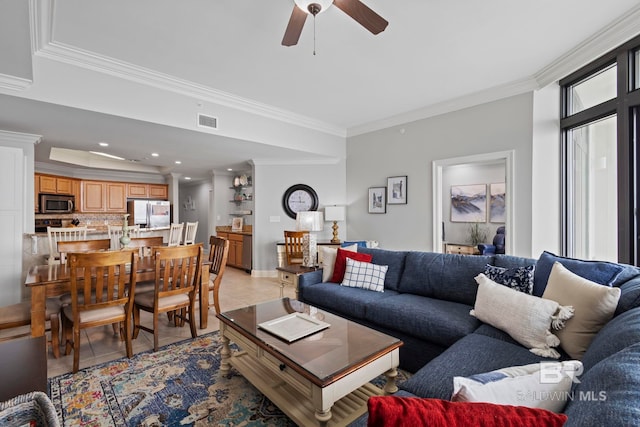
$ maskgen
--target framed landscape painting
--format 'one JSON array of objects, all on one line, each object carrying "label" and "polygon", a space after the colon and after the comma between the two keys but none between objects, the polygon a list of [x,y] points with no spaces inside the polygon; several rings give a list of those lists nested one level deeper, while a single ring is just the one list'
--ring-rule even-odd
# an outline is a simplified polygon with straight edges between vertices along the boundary
[{"label": "framed landscape painting", "polygon": [[493,223],[505,223],[505,183],[491,183],[490,186],[489,215],[489,221]]},{"label": "framed landscape painting", "polygon": [[368,213],[386,213],[386,197],[387,187],[371,187],[368,191]]},{"label": "framed landscape painting", "polygon": [[487,184],[480,184],[478,185],[457,185],[451,186],[451,222],[486,222],[487,216]]}]

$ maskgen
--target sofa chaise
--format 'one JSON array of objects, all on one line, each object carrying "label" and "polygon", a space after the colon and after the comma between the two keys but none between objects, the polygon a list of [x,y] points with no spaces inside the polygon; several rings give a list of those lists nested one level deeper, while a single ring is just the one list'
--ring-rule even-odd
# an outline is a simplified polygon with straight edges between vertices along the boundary
[{"label": "sofa chaise", "polygon": [[[569,391],[565,393],[558,409],[568,417],[567,426],[602,425],[635,425],[640,419],[640,269],[629,265],[562,258],[544,251],[538,260],[506,255],[459,255],[412,251],[395,251],[358,247],[357,252],[369,257],[369,263],[384,269],[382,292],[323,280],[323,270],[302,274],[298,280],[300,300],[401,339],[404,343],[400,350],[400,367],[414,374],[400,385],[400,391],[394,396],[448,400],[454,395],[454,382],[503,369],[552,362],[579,360],[582,365],[571,379]],[[562,334],[551,327],[541,350],[532,345],[523,345],[522,339],[510,329],[512,323],[523,323],[521,317],[501,308],[502,299],[486,292],[496,284],[479,285],[489,271],[528,274],[530,290],[521,293],[508,288],[509,297],[529,298],[515,308],[525,313],[534,304],[555,304],[551,324],[568,330],[582,322],[578,317],[600,312],[601,307],[585,309],[584,303],[573,299],[588,293],[568,291],[568,303],[557,303],[544,294],[551,291],[551,280],[587,280],[587,286],[599,285],[594,292],[605,292],[599,300],[609,299],[610,311],[595,328],[584,348],[564,350]],[[347,274],[352,273],[350,268],[359,265],[361,261],[347,260]],[[558,319],[561,310],[571,310],[570,318]],[[367,425],[365,416],[353,425]],[[530,399],[540,398],[527,389]],[[489,304],[488,309],[480,307],[481,292],[483,304]],[[560,341],[552,348],[547,345],[553,340]],[[498,323],[486,320],[493,315]],[[507,285],[495,291],[503,292]]]}]

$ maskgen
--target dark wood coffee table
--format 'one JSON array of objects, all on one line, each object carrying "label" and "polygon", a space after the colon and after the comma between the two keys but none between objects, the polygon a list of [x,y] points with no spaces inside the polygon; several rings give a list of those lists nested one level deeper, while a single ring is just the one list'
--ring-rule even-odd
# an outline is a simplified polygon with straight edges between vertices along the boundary
[{"label": "dark wood coffee table", "polygon": [[[299,425],[306,426],[317,424],[339,426],[348,424],[367,411],[367,401],[370,396],[397,392],[395,381],[399,359],[399,348],[403,343],[398,339],[292,299],[284,298],[218,314],[223,345],[221,352],[221,370],[226,371],[233,367],[238,371],[295,422]],[[328,328],[291,343],[259,328],[259,324],[296,312],[303,313],[329,324]],[[383,390],[372,384],[371,380],[384,373],[387,380]],[[232,353],[229,346],[230,341],[236,343],[241,350]]]}]

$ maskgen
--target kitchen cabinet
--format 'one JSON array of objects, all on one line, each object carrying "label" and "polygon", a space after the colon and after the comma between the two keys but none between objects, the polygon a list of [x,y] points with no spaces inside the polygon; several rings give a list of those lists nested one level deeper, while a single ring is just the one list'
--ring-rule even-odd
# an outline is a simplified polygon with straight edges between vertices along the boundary
[{"label": "kitchen cabinet", "polygon": [[243,269],[247,271],[251,271],[251,240],[252,236],[247,234],[242,233],[224,232],[218,231],[217,236],[229,240],[229,253],[227,259],[227,265]]},{"label": "kitchen cabinet", "polygon": [[133,183],[127,183],[127,198],[146,199],[157,199],[166,200],[168,197],[168,186],[165,184],[155,184]]},{"label": "kitchen cabinet", "polygon": [[34,212],[37,213],[39,212],[39,203],[40,183],[39,176],[35,174],[34,185]]},{"label": "kitchen cabinet", "polygon": [[101,212],[126,213],[126,184],[106,181],[81,181],[81,212]]},{"label": "kitchen cabinet", "polygon": [[164,184],[148,184],[148,190],[149,198],[154,199],[160,199],[164,200],[168,199],[168,186]]},{"label": "kitchen cabinet", "polygon": [[38,193],[57,194],[62,194],[69,195],[73,194],[72,189],[72,183],[74,180],[70,178],[50,176],[48,175],[36,175],[38,183]]}]

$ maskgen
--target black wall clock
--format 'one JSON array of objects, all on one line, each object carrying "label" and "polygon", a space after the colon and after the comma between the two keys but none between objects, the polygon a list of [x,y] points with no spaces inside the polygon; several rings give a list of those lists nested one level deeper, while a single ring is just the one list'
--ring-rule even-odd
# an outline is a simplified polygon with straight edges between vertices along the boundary
[{"label": "black wall clock", "polygon": [[318,197],[315,191],[310,186],[303,184],[297,184],[288,188],[284,193],[282,202],[285,213],[291,218],[296,219],[297,212],[306,211],[316,211],[318,207]]}]

